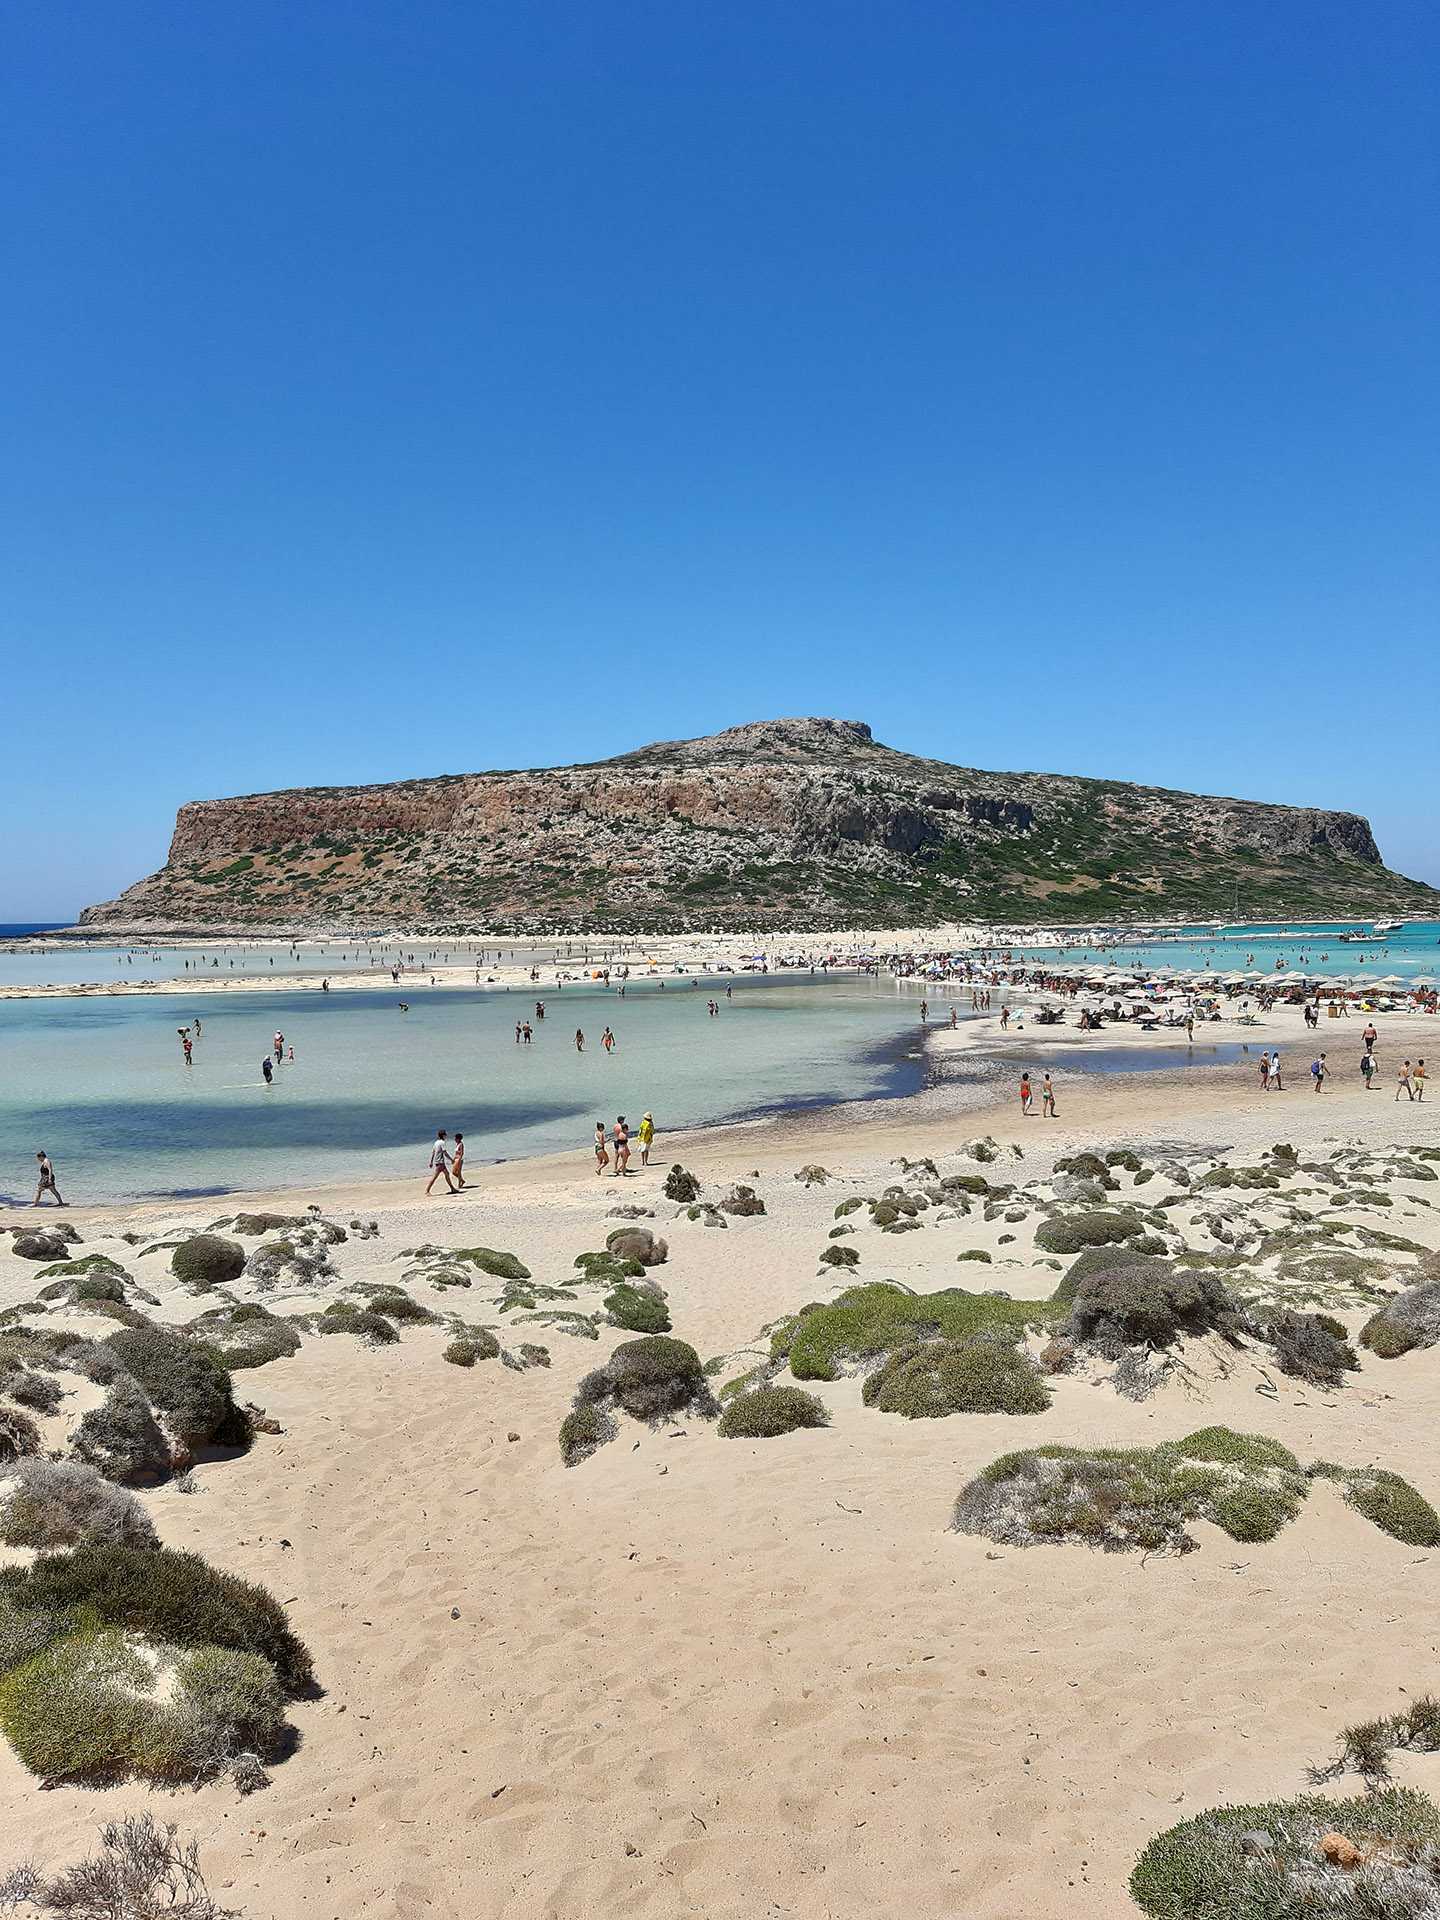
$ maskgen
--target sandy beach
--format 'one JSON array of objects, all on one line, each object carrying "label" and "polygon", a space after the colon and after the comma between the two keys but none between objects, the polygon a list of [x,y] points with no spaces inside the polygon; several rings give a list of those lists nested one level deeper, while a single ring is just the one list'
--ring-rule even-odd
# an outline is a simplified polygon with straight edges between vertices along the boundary
[{"label": "sandy beach", "polygon": [[[979,1920],[1134,1914],[1125,1883],[1137,1851],[1156,1830],[1216,1802],[1284,1797],[1302,1788],[1343,1722],[1388,1711],[1433,1681],[1436,1555],[1383,1536],[1321,1482],[1296,1520],[1272,1542],[1242,1546],[1198,1522],[1199,1551],[1181,1557],[994,1545],[946,1525],[962,1486],[1017,1445],[1150,1445],[1220,1422],[1280,1439],[1303,1459],[1383,1463],[1440,1501],[1433,1446],[1439,1392],[1433,1353],[1362,1355],[1359,1372],[1324,1391],[1279,1373],[1253,1345],[1186,1343],[1183,1367],[1135,1402],[1106,1385],[1103,1370],[1056,1376],[1044,1415],[904,1420],[864,1407],[857,1375],[814,1384],[832,1425],[773,1438],[726,1440],[693,1416],[653,1427],[626,1420],[618,1440],[573,1469],[562,1464],[555,1437],[580,1377],[626,1336],[604,1326],[589,1340],[539,1326],[506,1330],[478,1289],[424,1303],[500,1326],[503,1339],[527,1333],[549,1346],[549,1366],[446,1366],[444,1325],[410,1327],[376,1350],[353,1338],[307,1339],[296,1355],[235,1376],[280,1428],[243,1457],[201,1461],[183,1494],[174,1483],[142,1495],[165,1544],[263,1582],[314,1654],[323,1694],[296,1702],[293,1754],[264,1793],[244,1800],[224,1781],[157,1795],[140,1785],[41,1793],[9,1748],[0,1751],[0,1809],[26,1850],[53,1865],[87,1846],[96,1821],[148,1805],[199,1839],[213,1891],[251,1916],[532,1915],[537,1920],[622,1911],[657,1916],[964,1914]],[[1061,1114],[1054,1122],[1004,1102],[958,1111],[942,1078],[916,1100],[660,1141],[652,1169],[619,1183],[571,1156],[477,1169],[464,1195],[424,1199],[419,1180],[67,1212],[84,1241],[135,1273],[163,1323],[211,1305],[120,1236],[169,1237],[262,1202],[288,1214],[313,1201],[339,1223],[374,1219],[377,1237],[339,1246],[326,1283],[265,1293],[272,1312],[305,1312],[357,1283],[396,1282],[425,1243],[513,1250],[541,1283],[572,1277],[575,1255],[602,1246],[621,1198],[670,1242],[662,1283],[676,1336],[742,1370],[767,1351],[766,1327],[854,1278],[1044,1298],[1062,1265],[1033,1247],[1034,1217],[1012,1229],[973,1212],[895,1238],[861,1224],[856,1274],[817,1269],[838,1204],[902,1179],[900,1160],[931,1157],[939,1174],[977,1167],[965,1149],[989,1136],[999,1157],[979,1170],[1007,1182],[1044,1182],[1058,1154],[1129,1146],[1147,1163],[1251,1164],[1277,1140],[1307,1158],[1358,1140],[1368,1150],[1412,1150],[1436,1139],[1429,1106],[1366,1094],[1348,1054],[1330,1090],[1313,1095],[1302,1062],[1298,1012],[1271,1015],[1291,1068],[1285,1093],[1261,1097],[1250,1066],[1066,1080],[1060,1050],[1033,1036],[932,1032],[935,1050],[996,1045],[1035,1069],[1055,1059]],[[700,1177],[702,1198],[749,1180],[765,1198],[765,1215],[709,1231],[662,1196],[664,1171],[677,1158]],[[1440,1222],[1425,1186],[1397,1183],[1383,1225],[1419,1246],[1440,1246]],[[33,1300],[35,1265],[0,1251],[0,1306]],[[1386,1025],[1385,1060],[1412,1043],[1423,1052],[1424,1020]],[[1204,1244],[1198,1195],[1168,1216],[1188,1242]],[[99,1393],[83,1383],[46,1438],[58,1441]],[[102,1336],[109,1329],[71,1306],[51,1321]],[[1397,1770],[1422,1781],[1438,1762],[1401,1755]],[[1229,1203],[1264,1210],[1275,1196],[1246,1193]]]}]

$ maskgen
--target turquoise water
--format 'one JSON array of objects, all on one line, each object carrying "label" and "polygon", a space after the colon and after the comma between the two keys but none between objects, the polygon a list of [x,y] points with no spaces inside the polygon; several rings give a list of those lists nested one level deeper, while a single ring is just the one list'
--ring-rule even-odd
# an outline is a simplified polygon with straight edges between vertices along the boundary
[{"label": "turquoise water", "polygon": [[[67,1201],[300,1184],[420,1172],[436,1127],[462,1130],[475,1163],[571,1148],[584,1164],[596,1120],[654,1112],[663,1160],[665,1129],[850,1098],[892,1096],[917,1089],[922,1076],[915,995],[885,982],[853,977],[803,985],[740,976],[727,1003],[723,981],[636,982],[622,998],[597,986],[543,990],[548,1018],[537,1022],[532,993],[404,986],[321,995],[312,991],[0,1001],[0,1191],[28,1200],[36,1149],[51,1153]],[[259,1065],[278,1029],[297,1054],[266,1088]],[[187,1070],[176,1029],[199,1014],[204,1028]],[[531,1046],[516,1045],[513,1026],[528,1014],[535,1034]],[[610,1057],[599,1044],[607,1022],[620,1042]],[[577,1026],[588,1036],[583,1055],[574,1049]],[[722,1009],[714,1019],[705,1010],[712,992]]]},{"label": "turquoise water", "polygon": [[1117,946],[1077,943],[1013,949],[1023,959],[1043,962],[1060,957],[1066,964],[1125,965],[1238,972],[1252,966],[1267,974],[1276,972],[1276,959],[1286,962],[1285,970],[1372,979],[1392,974],[1406,981],[1422,977],[1440,981],[1440,921],[1411,921],[1378,942],[1349,943],[1339,940],[1339,934],[1357,929],[1370,933],[1371,923],[1348,922],[1296,922],[1285,928],[1226,928],[1221,934],[1207,929],[1178,929],[1173,937],[1128,942]]},{"label": "turquoise water", "polygon": [[0,950],[0,987],[33,985],[126,984],[161,981],[263,979],[299,974],[314,976],[368,975],[383,983],[397,960],[422,976],[427,965],[479,965],[484,979],[484,961],[502,950],[507,965],[514,956],[552,970],[557,962],[579,968],[588,952],[603,953],[598,942],[592,949],[579,944],[535,950],[459,941],[436,947],[415,942],[363,943],[322,942],[288,951],[282,946],[235,942],[205,948],[57,944],[34,940]]}]

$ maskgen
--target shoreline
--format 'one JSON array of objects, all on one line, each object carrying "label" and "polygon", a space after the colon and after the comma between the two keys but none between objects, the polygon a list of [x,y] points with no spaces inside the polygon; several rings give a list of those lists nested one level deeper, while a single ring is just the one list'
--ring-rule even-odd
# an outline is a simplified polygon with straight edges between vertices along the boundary
[{"label": "shoreline", "polygon": [[[1265,1115],[1264,1133],[1298,1102],[1322,1102],[1328,1125],[1356,1129],[1379,1108],[1396,1106],[1389,1068],[1409,1048],[1417,1059],[1428,1036],[1440,1061],[1440,1016],[1382,1015],[1377,1051],[1384,1062],[1375,1088],[1366,1091],[1348,1054],[1332,1065],[1333,1080],[1319,1096],[1313,1093],[1307,1065],[1323,1037],[1301,1031],[1296,1007],[1259,1015],[1256,1027],[1217,1035],[1217,1044],[1248,1047],[1251,1057],[1086,1073],[1079,1058],[1056,1064],[1052,1048],[1083,1056],[1087,1043],[1107,1052],[1122,1048],[1142,1063],[1147,1053],[1170,1053],[1186,1043],[1172,1032],[1101,1031],[1091,1036],[1033,1027],[1001,1034],[996,1015],[926,1030],[921,1085],[914,1090],[776,1109],[742,1118],[660,1130],[650,1173],[662,1177],[677,1156],[713,1178],[744,1160],[740,1173],[768,1171],[810,1153],[845,1176],[873,1158],[876,1144],[910,1158],[954,1152],[960,1137],[992,1136],[1003,1146],[1046,1139],[1060,1153],[1093,1135],[1146,1138],[1182,1117],[1187,1126],[1203,1120],[1247,1135]],[[80,1221],[189,1216],[227,1206],[321,1205],[322,1210],[378,1210],[423,1205],[425,1143],[417,1142],[415,1174],[237,1188],[201,1195],[153,1195],[69,1204],[64,1215]],[[590,1191],[595,1177],[586,1142],[573,1149],[470,1162],[467,1195],[513,1198],[524,1192]],[[1286,1066],[1284,1091],[1261,1095],[1256,1084],[1257,1056],[1274,1045],[1282,1048]],[[1050,1122],[1038,1114],[1038,1078],[1048,1066],[1056,1078],[1058,1115]],[[1036,1113],[1021,1116],[1015,1087],[1025,1067],[1036,1077]],[[1351,1029],[1322,1049],[1335,1054],[1342,1036],[1361,1051],[1360,1022],[1324,1022]],[[1429,1122],[1429,1099],[1406,1106],[1422,1131]],[[34,1209],[22,1200],[0,1211],[47,1217],[59,1209]],[[973,1079],[946,1071],[950,1064],[982,1068]],[[641,1183],[636,1175],[625,1186],[649,1194],[657,1181]]]}]

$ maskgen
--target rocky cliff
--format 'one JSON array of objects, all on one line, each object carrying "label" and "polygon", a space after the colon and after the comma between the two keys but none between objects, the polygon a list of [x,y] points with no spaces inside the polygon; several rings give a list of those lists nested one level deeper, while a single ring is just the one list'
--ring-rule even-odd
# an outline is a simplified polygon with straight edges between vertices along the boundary
[{"label": "rocky cliff", "polygon": [[147,929],[372,928],[524,930],[936,924],[942,921],[1078,921],[1183,915],[1427,912],[1440,908],[1440,893],[1387,870],[1365,819],[1353,814],[1246,802],[1067,776],[988,773],[909,756],[877,743],[864,723],[811,718],[749,724],[699,740],[659,743],[606,762],[547,770],[456,775],[362,787],[303,789],[186,804],[180,810],[165,867],[82,916],[82,924]]}]

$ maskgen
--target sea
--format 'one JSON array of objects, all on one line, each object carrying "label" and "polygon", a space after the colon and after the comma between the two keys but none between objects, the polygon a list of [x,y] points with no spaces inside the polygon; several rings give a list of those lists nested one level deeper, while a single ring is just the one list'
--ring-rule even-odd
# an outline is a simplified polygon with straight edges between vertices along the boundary
[{"label": "sea", "polygon": [[[916,986],[857,974],[805,977],[702,973],[631,979],[624,997],[597,981],[554,986],[555,949],[534,952],[546,984],[529,989],[430,987],[424,961],[483,965],[498,950],[470,942],[430,948],[339,943],[287,952],[253,942],[210,948],[52,947],[25,929],[0,956],[0,984],[167,981],[174,991],[135,995],[0,1000],[0,1202],[28,1199],[36,1149],[51,1153],[68,1199],[100,1200],[205,1194],[417,1173],[437,1126],[464,1131],[473,1164],[571,1150],[584,1162],[596,1121],[654,1113],[664,1160],[666,1130],[745,1121],[853,1100],[897,1098],[922,1090],[929,1073],[917,1021]],[[1409,981],[1440,975],[1440,922],[1408,923],[1378,942],[1341,943],[1352,921],[1184,930],[1132,941],[1012,949],[1026,961],[1275,972],[1275,962],[1314,974]],[[1090,1049],[1067,1073],[1231,1064],[1245,1057],[1244,1043],[1226,1041],[1156,1054]],[[263,980],[276,974],[361,974],[368,983],[326,995],[307,989],[187,993],[187,979]],[[578,943],[561,958],[577,970],[607,958],[603,945]],[[259,1069],[278,1030],[286,1056],[269,1087]],[[203,1030],[187,1069],[176,1030],[199,1017]],[[417,968],[393,984],[388,966],[413,951]],[[514,1026],[529,1017],[533,1042],[516,1044]],[[988,1071],[975,1056],[957,1071],[961,1079]],[[607,1024],[618,1040],[611,1054],[600,1045]]]}]

